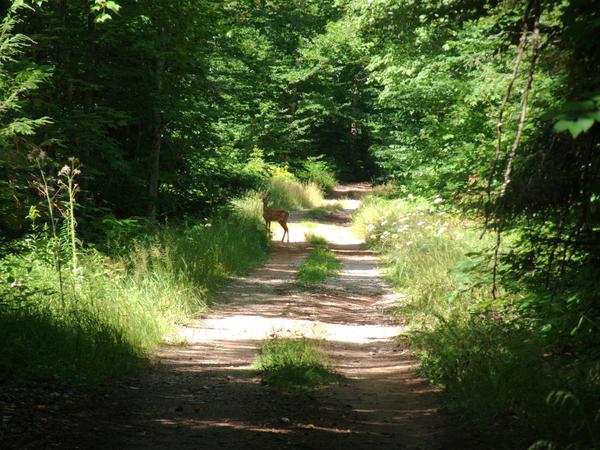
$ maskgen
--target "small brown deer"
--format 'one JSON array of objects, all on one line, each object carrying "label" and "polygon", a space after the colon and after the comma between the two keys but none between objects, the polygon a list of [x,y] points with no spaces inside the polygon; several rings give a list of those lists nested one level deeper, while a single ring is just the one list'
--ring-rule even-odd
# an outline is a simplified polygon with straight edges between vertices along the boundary
[{"label": "small brown deer", "polygon": [[287,234],[287,241],[289,244],[289,231],[287,223],[289,216],[289,212],[285,210],[273,209],[268,207],[268,202],[270,198],[270,193],[265,193],[261,196],[263,205],[263,218],[264,218],[267,230],[270,234],[270,229],[271,221],[277,221],[282,227],[284,231],[281,242],[283,242]]}]

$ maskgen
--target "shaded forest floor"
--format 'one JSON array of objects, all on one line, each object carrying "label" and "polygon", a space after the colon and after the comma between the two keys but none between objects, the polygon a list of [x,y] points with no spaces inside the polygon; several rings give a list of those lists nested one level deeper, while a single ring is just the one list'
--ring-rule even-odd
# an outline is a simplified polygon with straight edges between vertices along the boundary
[{"label": "shaded forest floor", "polygon": [[[440,409],[440,394],[416,373],[416,359],[397,338],[404,328],[386,312],[396,298],[380,277],[376,256],[351,234],[348,219],[368,185],[342,185],[335,193],[344,209],[312,219],[317,225],[308,225],[303,213],[294,213],[290,219],[291,243],[277,243],[282,233],[277,228],[270,260],[263,267],[246,276],[236,278],[217,294],[215,307],[209,316],[181,329],[178,336],[162,348],[154,365],[142,375],[92,392],[46,385],[7,387],[0,396],[0,405],[3,409],[0,440],[11,448],[138,448],[142,449],[245,448],[253,449],[304,448],[310,449],[343,448],[436,449],[478,447],[455,422]],[[309,391],[287,393],[261,385],[259,373],[252,366],[260,341],[274,335],[321,339],[336,370],[346,377],[343,382]],[[304,240],[307,232],[324,236],[343,265],[339,276],[310,291],[301,290],[295,283],[296,272],[311,248]]]}]

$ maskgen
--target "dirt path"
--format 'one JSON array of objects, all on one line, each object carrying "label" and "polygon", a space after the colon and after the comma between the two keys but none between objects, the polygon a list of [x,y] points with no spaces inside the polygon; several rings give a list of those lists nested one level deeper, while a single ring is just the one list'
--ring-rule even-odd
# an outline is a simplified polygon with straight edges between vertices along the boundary
[{"label": "dirt path", "polygon": [[[375,255],[352,235],[348,222],[352,210],[358,206],[359,200],[339,200],[345,209],[321,218],[314,227],[301,226],[302,214],[293,214],[290,222],[291,244],[274,243],[272,255],[266,265],[249,275],[237,278],[219,293],[217,306],[209,316],[181,330],[176,342],[183,339],[185,343],[165,346],[159,357],[159,363],[139,379],[130,380],[77,404],[89,411],[71,423],[67,417],[56,437],[40,436],[38,442],[27,448],[207,449],[427,449],[468,448],[456,427],[451,431],[448,417],[439,411],[440,395],[416,374],[415,358],[394,338],[402,332],[402,325],[392,321],[386,311],[394,301],[394,295],[381,279]],[[273,333],[322,338],[334,365],[347,379],[343,383],[325,387],[306,393],[285,393],[261,385],[259,375],[252,367],[260,341]],[[305,231],[320,234],[330,241],[330,247],[344,263],[339,278],[329,280],[317,290],[309,292],[298,289],[294,283],[297,270],[310,249],[304,240]],[[355,197],[369,188],[365,184],[340,187],[338,196]],[[278,228],[274,240],[282,235]]]},{"label": "dirt path", "polygon": [[[401,325],[391,321],[385,310],[395,299],[380,277],[375,256],[351,233],[348,223],[349,213],[359,204],[357,200],[342,201],[345,209],[320,220],[317,227],[308,229],[299,226],[300,214],[291,216],[291,244],[275,243],[271,258],[264,267],[247,276],[238,278],[219,294],[219,307],[208,317],[180,331],[187,344],[167,346],[160,356],[160,367],[149,376],[130,388],[128,422],[116,444],[118,448],[190,449],[195,448],[261,449],[302,448],[312,449],[343,448],[352,449],[449,448],[446,417],[438,413],[439,403],[436,392],[415,374],[415,359],[394,339],[402,330]],[[260,385],[258,373],[252,367],[259,341],[274,333],[322,338],[335,366],[348,379],[344,383],[301,394],[285,394]],[[308,293],[300,290],[294,285],[295,273],[309,250],[303,238],[306,231],[322,235],[331,242],[330,247],[344,263],[340,278],[330,280],[317,291]],[[362,184],[344,188],[347,196],[366,189]]]}]

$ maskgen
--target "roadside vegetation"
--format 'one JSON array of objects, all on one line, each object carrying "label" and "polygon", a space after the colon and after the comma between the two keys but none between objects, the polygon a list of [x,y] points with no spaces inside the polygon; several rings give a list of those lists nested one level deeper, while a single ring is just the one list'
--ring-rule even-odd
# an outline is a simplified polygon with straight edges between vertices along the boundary
[{"label": "roadside vegetation", "polygon": [[304,337],[296,338],[274,336],[264,341],[259,349],[255,367],[261,371],[262,383],[282,389],[293,390],[316,387],[322,385],[340,381],[344,378],[335,372],[329,363],[327,356],[324,352],[321,344],[318,340],[308,339]]},{"label": "roadside vegetation", "polygon": [[[503,257],[502,295],[494,299],[491,292],[494,239],[487,233],[481,238],[481,221],[475,217],[470,219],[452,207],[444,206],[442,199],[370,197],[366,200],[354,219],[354,226],[370,245],[381,253],[385,263],[387,278],[403,295],[395,313],[408,320],[410,339],[421,360],[421,371],[434,382],[446,388],[450,407],[467,417],[490,436],[502,436],[504,448],[516,448],[529,441],[544,449],[560,443],[578,448],[598,444],[598,415],[600,411],[600,364],[588,355],[572,353],[586,336],[581,324],[569,318],[568,302],[563,308],[545,308],[549,299],[543,294],[518,284],[510,270],[514,249],[507,248]],[[522,237],[515,231],[509,242],[518,243]],[[563,345],[570,341],[571,350],[566,352]]]},{"label": "roadside vegetation", "polygon": [[[64,249],[65,239],[62,234],[56,239],[40,231],[15,244],[19,247],[0,260],[0,277],[7,282],[0,285],[0,339],[3,343],[0,352],[0,379],[58,379],[63,381],[94,382],[121,375],[139,366],[154,348],[173,327],[206,310],[212,290],[230,275],[246,271],[264,261],[269,248],[262,221],[234,207],[224,209],[203,220],[195,219],[174,225],[155,227],[140,219],[105,219],[102,223],[107,249],[103,252],[93,248],[79,248],[76,267]],[[56,258],[62,260],[62,266],[57,268]]]},{"label": "roadside vegetation", "polygon": [[[204,218],[186,218],[167,225],[159,225],[144,218],[117,219],[113,216],[104,216],[85,224],[85,233],[93,233],[94,245],[83,245],[76,229],[78,214],[77,191],[60,188],[76,184],[80,171],[75,165],[64,167],[55,180],[44,175],[38,186],[42,193],[56,192],[57,196],[46,203],[51,209],[31,208],[29,217],[32,222],[32,232],[2,249],[4,255],[0,260],[0,331],[0,380],[58,380],[63,382],[92,383],[123,375],[144,365],[154,349],[175,327],[206,311],[210,304],[212,291],[231,275],[242,273],[263,263],[268,253],[269,243],[265,230],[260,193],[254,192],[233,199]],[[298,183],[291,174],[282,179],[267,179],[265,184],[278,187],[290,202],[300,203],[306,199],[321,199],[323,194],[314,185]],[[44,214],[54,218],[53,228],[42,220]]]},{"label": "roadside vegetation", "polygon": [[276,170],[273,176],[271,177],[267,186],[267,190],[271,195],[270,202],[274,208],[290,210],[298,210],[319,207],[323,200],[323,192],[316,183],[309,181],[305,183],[299,181],[296,176],[286,170]]}]

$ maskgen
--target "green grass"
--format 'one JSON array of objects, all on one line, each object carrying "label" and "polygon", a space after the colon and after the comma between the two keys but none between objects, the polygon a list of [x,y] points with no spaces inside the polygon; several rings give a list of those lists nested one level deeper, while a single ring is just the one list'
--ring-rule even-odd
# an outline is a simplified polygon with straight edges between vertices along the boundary
[{"label": "green grass", "polygon": [[299,269],[297,277],[297,284],[304,288],[312,288],[323,282],[327,278],[337,276],[341,267],[341,263],[334,253],[319,245],[309,253],[305,261]]},{"label": "green grass", "polygon": [[435,314],[445,314],[449,309],[443,300],[472,277],[478,277],[475,273],[463,272],[457,278],[455,268],[461,263],[468,267],[482,263],[477,256],[467,257],[485,249],[489,242],[479,240],[479,230],[473,225],[459,221],[450,214],[421,199],[412,201],[390,200],[375,197],[367,199],[354,217],[353,225],[358,234],[363,236],[369,245],[380,251],[386,264],[386,277],[394,286],[405,294],[403,303],[398,306],[398,312],[404,315],[411,314],[412,321],[435,321]]},{"label": "green grass", "polygon": [[337,212],[343,210],[343,206],[338,203],[332,203],[330,204],[311,209],[305,212],[305,215],[310,218],[317,219],[322,218],[326,218],[329,214]]},{"label": "green grass", "polygon": [[329,364],[328,359],[321,347],[319,341],[304,338],[294,339],[276,337],[264,341],[259,349],[254,366],[261,371],[262,383],[284,389],[297,389],[314,387],[334,382],[340,381],[344,378],[335,372]]},{"label": "green grass", "polygon": [[317,184],[313,182],[302,183],[298,181],[290,173],[283,173],[272,177],[269,182],[268,190],[271,195],[271,207],[289,210],[298,210],[310,208],[314,208],[320,206],[323,200],[323,193]]},{"label": "green grass", "polygon": [[[235,208],[219,213],[209,220],[158,228],[148,236],[141,236],[132,243],[123,243],[122,256],[111,257],[90,249],[80,251],[81,266],[76,272],[64,269],[65,305],[61,304],[57,289],[56,275],[48,249],[48,240],[41,235],[22,242],[25,249],[0,260],[0,304],[0,380],[52,379],[68,382],[94,383],[122,375],[143,365],[152,351],[175,326],[206,310],[211,292],[230,275],[246,271],[262,263],[267,255],[268,243],[262,220],[241,208]],[[249,205],[257,199],[246,199],[238,202]]]},{"label": "green grass", "polygon": [[324,247],[329,243],[327,239],[325,237],[312,233],[306,233],[305,236],[306,242],[316,247]]},{"label": "green grass", "polygon": [[598,432],[600,395],[600,363],[594,362],[574,364],[573,357],[561,358],[548,351],[547,326],[520,312],[536,294],[526,291],[506,293],[497,300],[491,299],[490,253],[493,243],[490,236],[479,239],[480,230],[476,225],[439,207],[440,200],[433,202],[422,199],[409,200],[369,198],[355,215],[354,225],[372,247],[380,252],[385,262],[387,279],[403,294],[395,312],[408,320],[411,343],[420,356],[422,373],[447,390],[449,406],[467,417],[490,436],[499,436],[505,448],[524,448],[541,438],[554,443],[555,447],[587,448],[600,439]]}]

